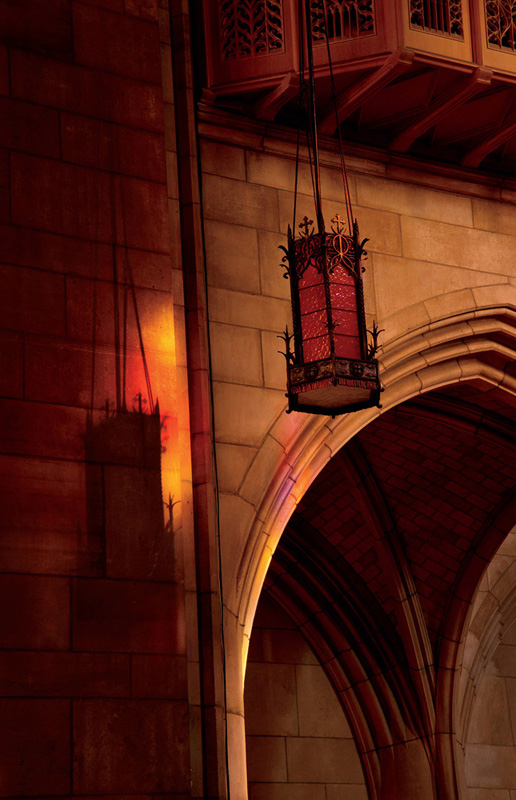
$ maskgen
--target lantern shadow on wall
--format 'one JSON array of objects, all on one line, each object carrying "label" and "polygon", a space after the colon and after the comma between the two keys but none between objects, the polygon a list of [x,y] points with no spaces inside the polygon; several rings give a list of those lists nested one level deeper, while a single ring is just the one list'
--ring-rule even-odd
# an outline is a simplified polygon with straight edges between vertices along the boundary
[{"label": "lantern shadow on wall", "polygon": [[[290,282],[293,324],[293,333],[284,332],[287,383],[288,413],[293,410],[333,416],[373,406],[379,406],[380,386],[376,356],[379,331],[374,322],[371,332],[366,329],[362,276],[365,239],[360,241],[357,221],[353,219],[349,189],[344,161],[331,59],[327,20],[325,24],[327,49],[339,142],[347,222],[338,214],[333,218],[331,232],[326,232],[322,214],[313,57],[313,38],[310,3],[299,0],[299,52],[300,74],[298,142],[296,158],[296,184],[294,190],[294,228],[296,212],[300,130],[303,116],[307,119],[306,134],[316,213],[316,224],[305,216],[299,225],[300,235],[296,236],[289,224],[288,245],[279,247],[284,251],[283,264]],[[308,61],[308,81],[305,77],[305,57]],[[304,29],[308,31],[305,42]]]}]

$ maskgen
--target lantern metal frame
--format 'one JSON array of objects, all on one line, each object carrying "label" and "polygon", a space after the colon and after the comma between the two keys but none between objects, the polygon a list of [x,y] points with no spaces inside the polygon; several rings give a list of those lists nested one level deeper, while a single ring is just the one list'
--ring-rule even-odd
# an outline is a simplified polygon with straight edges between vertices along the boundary
[{"label": "lantern metal frame", "polygon": [[[380,387],[378,363],[376,359],[379,331],[375,323],[369,332],[366,325],[362,276],[365,239],[360,242],[357,220],[353,219],[336,102],[335,109],[349,234],[345,234],[345,223],[338,213],[333,219],[331,231],[326,233],[322,211],[320,181],[310,0],[304,0],[304,17],[307,35],[303,42],[303,0],[299,0],[300,91],[299,96],[300,120],[303,103],[308,116],[307,143],[312,179],[317,226],[305,216],[299,226],[300,235],[296,236],[288,225],[288,247],[281,246],[286,277],[290,279],[293,325],[293,333],[289,334],[288,327],[283,335],[287,368],[287,384],[288,412],[299,411],[315,414],[336,415],[380,405]],[[294,220],[295,224],[299,162],[299,124],[296,160],[296,179],[294,191]],[[323,278],[301,287],[304,274],[309,268],[313,280],[314,271]],[[333,94],[336,101],[326,20],[326,39]],[[309,81],[305,81],[304,70],[305,47],[308,58]],[[301,308],[301,291],[306,305],[313,305],[309,310]],[[368,343],[368,332],[373,340]],[[347,290],[348,298],[343,300]]]},{"label": "lantern metal frame", "polygon": [[[362,258],[366,253],[364,246],[367,240],[360,241],[358,225],[355,220],[352,237],[345,234],[343,221],[337,213],[330,232],[315,233],[311,221],[306,216],[300,225],[301,235],[295,238],[289,225],[288,232],[288,248],[281,247],[285,253],[283,260],[285,276],[290,279],[293,323],[293,333],[289,335],[288,328],[283,336],[286,348],[288,413],[294,411],[335,416],[379,404],[381,390],[376,356],[379,331],[374,323],[371,332],[366,329],[362,275]],[[299,290],[299,283],[307,267],[312,264],[322,274],[324,285],[328,356],[314,360],[305,360]],[[341,267],[353,278],[356,301],[356,309],[361,358],[348,358],[336,354],[335,342],[339,323],[334,320],[331,301],[332,277],[337,267]],[[303,393],[320,394],[327,387],[348,387],[366,392],[367,396],[362,399],[351,402],[323,406],[319,404],[303,402]],[[367,337],[368,332],[373,340],[368,344]]]}]

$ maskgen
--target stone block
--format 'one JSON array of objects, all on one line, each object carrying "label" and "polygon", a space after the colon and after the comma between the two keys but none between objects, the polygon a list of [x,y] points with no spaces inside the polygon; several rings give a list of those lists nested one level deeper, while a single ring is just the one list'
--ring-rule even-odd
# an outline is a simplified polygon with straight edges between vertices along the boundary
[{"label": "stone block", "polygon": [[398,215],[385,211],[380,211],[368,208],[356,207],[354,212],[358,220],[361,239],[366,237],[370,239],[366,246],[367,251],[375,253],[384,253],[394,255],[401,255],[402,249],[400,227],[400,219]]},{"label": "stone block", "polygon": [[[477,692],[474,703],[467,734],[467,742],[473,744],[509,745],[513,743],[509,705],[505,678],[489,675],[484,675]],[[514,658],[514,671],[516,675],[516,658]]]},{"label": "stone block", "polygon": [[55,158],[60,158],[59,135],[59,117],[57,111],[28,103],[20,102],[3,96],[0,100],[0,116],[2,123],[0,130],[0,147],[2,147]]},{"label": "stone block", "polygon": [[0,749],[2,753],[2,776],[0,792],[1,797],[64,795],[70,791],[70,704],[67,700],[33,699],[0,699]]},{"label": "stone block", "polygon": [[105,279],[113,279],[113,248],[109,245],[102,245],[95,243],[16,226],[0,225],[0,258],[3,263],[36,268],[56,272],[67,272],[71,274],[88,275]]},{"label": "stone block", "polygon": [[86,412],[81,409],[67,408],[63,406],[53,406],[46,403],[34,403],[8,399],[0,401],[0,406],[3,416],[4,424],[0,433],[0,445],[3,453],[63,458],[68,459],[84,457],[84,435],[86,428]]},{"label": "stone block", "polygon": [[514,747],[480,744],[467,744],[466,748],[465,765],[466,781],[469,786],[487,788],[503,788],[516,786],[516,760],[514,756]]},{"label": "stone block", "polygon": [[2,607],[7,610],[0,619],[0,647],[8,649],[43,649],[61,650],[69,648],[69,625],[70,621],[69,582],[67,578],[33,575],[17,575],[1,574],[0,579],[0,595]]},{"label": "stone block", "polygon": [[[132,247],[163,252],[168,252],[169,246],[166,187],[157,183],[118,176],[114,177],[105,172],[14,153],[12,164],[12,215],[15,223],[69,235],[106,242],[112,240]],[[31,202],[33,197],[45,197],[45,202],[37,203]],[[81,193],[77,193],[77,185],[81,185]],[[32,188],[29,196],[27,186]]]},{"label": "stone block", "polygon": [[496,285],[482,286],[473,287],[473,294],[476,306],[480,309],[485,308],[490,308],[496,306],[512,306],[516,300],[516,290],[514,285],[508,284],[502,280],[497,281],[497,276],[494,276],[492,283]]},{"label": "stone block", "polygon": [[122,794],[171,792],[187,794],[189,788],[188,749],[188,705],[184,702],[145,700],[85,700],[74,702],[73,717],[74,764],[74,793],[101,795],[113,793]]},{"label": "stone block", "polygon": [[15,330],[56,335],[63,335],[65,331],[65,305],[64,280],[61,276],[9,265],[0,265],[0,306],[3,326]]},{"label": "stone block", "polygon": [[258,255],[257,232],[251,228],[206,220],[205,225],[205,238],[208,276],[208,285],[214,286],[259,294],[260,290],[260,278],[258,268]]},{"label": "stone block", "polygon": [[256,506],[269,488],[275,477],[277,472],[284,464],[284,451],[281,445],[271,436],[267,436],[251,465],[248,471],[240,491],[241,496],[251,503]]},{"label": "stone block", "polygon": [[105,8],[105,9],[117,12],[123,12],[124,8],[124,0],[91,0],[90,4],[100,8]]},{"label": "stone block", "polygon": [[130,679],[130,663],[128,655],[55,652],[2,652],[0,656],[0,694],[7,696],[62,697],[117,697],[129,696],[131,692]]},{"label": "stone block", "polygon": [[296,679],[298,702],[299,728],[301,736],[347,738],[353,738],[343,710],[337,696],[321,666],[317,665],[297,664],[296,669]]},{"label": "stone block", "polygon": [[9,95],[9,75],[8,52],[6,46],[0,46],[0,94],[5,95]]},{"label": "stone block", "polygon": [[156,21],[157,19],[158,5],[155,0],[124,0],[124,9],[126,14],[134,15],[134,16],[151,21]]},{"label": "stone block", "polygon": [[412,219],[408,217],[401,217],[401,224],[404,256],[408,258],[493,273],[504,273],[510,276],[516,275],[516,271],[511,265],[515,263],[516,251],[516,237],[497,234],[482,230],[475,230],[437,222]]},{"label": "stone block", "polygon": [[[265,628],[263,629],[258,629],[261,633],[261,646],[262,658],[264,662],[291,664],[305,664],[318,665],[317,659],[307,642],[300,631],[277,628]],[[260,609],[262,604],[260,599]]]},{"label": "stone block", "polygon": [[359,757],[353,740],[345,739],[333,739],[301,737],[301,738],[287,738],[287,761],[289,777],[293,782],[303,782],[346,783],[355,784],[363,782],[363,775]]},{"label": "stone block", "polygon": [[[504,630],[503,639],[503,645],[516,645],[516,619]],[[514,534],[510,534],[503,544],[506,546],[505,552],[509,553],[516,545],[515,538]],[[508,543],[507,539],[512,539],[512,542]],[[498,552],[500,553],[500,549]]]},{"label": "stone block", "polygon": [[[255,446],[259,445],[265,435],[283,409],[286,405],[284,393],[269,389],[263,389],[216,382],[214,386],[214,396],[216,437],[218,441],[228,443]],[[253,416],[253,426],[249,426],[249,416],[251,408]]]},{"label": "stone block", "polygon": [[214,380],[225,381],[231,383],[259,386],[263,384],[260,342],[260,335],[258,331],[248,328],[212,323],[210,327],[212,375]]},{"label": "stone block", "polygon": [[162,82],[162,91],[163,101],[166,103],[174,103],[174,89],[172,71],[172,53],[171,46],[168,44],[160,43],[160,50]]},{"label": "stone block", "polygon": [[185,656],[152,655],[132,654],[131,659],[131,691],[133,697],[179,699],[187,698],[188,687],[187,680],[187,664]]},{"label": "stone block", "polygon": [[205,175],[203,180],[204,212],[206,218],[219,221],[258,229],[278,231],[278,200],[276,190],[268,187],[247,183],[213,175]]},{"label": "stone block", "polygon": [[61,116],[61,127],[62,157],[64,161],[108,171],[160,182],[165,181],[165,150],[162,136],[151,132],[138,130],[122,125],[115,125],[98,120],[63,112]]},{"label": "stone block", "polygon": [[280,249],[280,245],[287,246],[286,236],[283,237],[275,232],[262,231],[258,231],[258,238],[260,271],[261,291],[263,294],[284,299],[290,301],[290,284],[289,280],[284,278],[284,268],[282,264],[282,259],[284,254]]},{"label": "stone block", "polygon": [[216,175],[245,181],[246,175],[245,150],[241,148],[203,139],[201,142],[201,167],[203,172]]},{"label": "stone block", "polygon": [[326,800],[325,787],[323,784],[304,783],[253,783],[249,785],[249,800]]},{"label": "stone block", "polygon": [[121,177],[115,184],[116,240],[121,243],[125,243],[130,247],[165,253],[170,252],[170,232],[167,209],[168,203],[166,185],[147,181]]},{"label": "stone block", "polygon": [[474,272],[468,269],[461,269],[443,265],[375,253],[373,262],[374,284],[377,312],[379,319],[384,319],[405,308],[425,300],[437,298],[439,302],[443,294],[476,286],[491,284],[496,281],[506,284],[506,277],[502,275],[498,276],[483,272]]},{"label": "stone block", "polygon": [[27,7],[22,3],[2,3],[2,42],[12,47],[18,47],[47,53],[68,59],[72,56],[73,48],[73,39],[70,10],[70,3],[66,0],[35,0],[31,4],[30,14],[27,14]]},{"label": "stone block", "polygon": [[98,70],[71,64],[20,51],[13,51],[11,59],[11,88],[13,97],[43,105],[151,131],[163,132],[163,104],[161,87],[117,75],[103,74],[101,80]]},{"label": "stone block", "polygon": [[[101,469],[98,465],[87,465],[62,460],[56,461],[0,456],[0,463],[4,477],[0,493],[2,516],[0,524],[0,557],[3,571],[17,572],[92,575],[99,575],[103,567],[103,493]],[[27,499],[27,486],[30,486],[30,503]]]},{"label": "stone block", "polygon": [[268,736],[298,736],[298,723],[295,678],[295,668],[289,665],[249,663],[247,667],[245,686],[245,708],[246,730],[249,735]]},{"label": "stone block", "polygon": [[228,587],[235,587],[235,581],[240,579],[238,572],[241,565],[240,561],[248,538],[254,514],[254,509],[248,502],[238,496],[220,493],[219,499],[222,558],[224,585]]},{"label": "stone block", "polygon": [[276,782],[287,783],[285,738],[272,736],[246,736],[247,772],[248,782]]},{"label": "stone block", "polygon": [[368,800],[368,793],[366,785],[351,784],[326,784],[326,800]]},{"label": "stone block", "polygon": [[285,359],[282,354],[285,349],[285,345],[278,332],[262,331],[261,334],[262,356],[264,379],[264,383],[266,387],[286,391],[287,376]]},{"label": "stone block", "polygon": [[21,334],[9,331],[1,331],[0,332],[0,396],[5,397],[22,397],[23,393],[23,342]]},{"label": "stone block", "polygon": [[473,198],[472,202],[473,206],[474,227],[500,234],[514,235],[516,216],[516,206],[512,203],[504,203],[496,202],[479,198]]},{"label": "stone block", "polygon": [[358,175],[357,180],[358,206],[376,208],[423,219],[434,220],[462,226],[471,227],[473,223],[472,202],[469,197],[462,197],[455,193],[434,191],[412,183],[403,183],[370,175]]},{"label": "stone block", "polygon": [[166,163],[167,185],[167,194],[169,198],[175,199],[179,199],[178,171],[177,158],[177,154],[168,150],[166,152]]},{"label": "stone block", "polygon": [[[70,338],[86,342],[114,345],[118,338],[122,338],[122,319],[125,327],[125,346],[129,348],[140,349],[139,326],[145,349],[170,353],[174,353],[174,320],[172,303],[168,294],[147,289],[133,289],[129,286],[119,286],[116,294],[112,284],[105,282],[96,282],[71,277],[67,281],[67,333]],[[120,322],[117,331],[115,319],[118,315]]]},{"label": "stone block", "polygon": [[168,0],[165,7],[158,7],[158,23],[159,27],[160,41],[166,43],[171,44],[170,23],[170,17],[168,11]]},{"label": "stone block", "polygon": [[184,633],[182,624],[184,605],[181,589],[178,585],[127,581],[94,580],[78,578],[73,580],[73,607],[72,638],[74,650],[116,652],[162,653],[178,654],[184,652]]},{"label": "stone block", "polygon": [[[12,203],[13,223],[101,241],[110,241],[113,236],[112,216],[114,197],[108,174],[58,162],[15,153],[12,158],[11,178],[12,184]],[[34,202],[35,197],[40,198],[40,202]],[[82,192],[76,191],[79,185]]]},{"label": "stone block", "polygon": [[235,292],[217,288],[211,288],[209,292],[210,319],[214,322],[219,322],[274,331],[283,330],[286,324],[291,325],[291,306],[289,301],[277,299],[272,300],[268,297],[240,292]]},{"label": "stone block", "polygon": [[512,729],[513,741],[516,741],[516,676],[506,678],[506,687],[508,698],[508,702],[511,721]]},{"label": "stone block", "polygon": [[115,14],[108,11],[80,3],[75,3],[73,7],[73,26],[75,63],[87,66],[110,73],[114,73],[160,85],[161,81],[161,72],[158,27],[131,16]]},{"label": "stone block", "polygon": [[89,407],[91,403],[91,385],[94,354],[91,345],[72,345],[61,343],[57,347],[55,341],[47,340],[43,343],[36,340],[31,340],[26,343],[25,352],[26,372],[25,395],[27,400],[35,400],[66,405]]},{"label": "stone block", "polygon": [[[106,575],[115,578],[150,580],[168,580],[173,574],[173,531],[164,525],[160,470],[109,465],[104,467],[106,558]],[[158,425],[158,448],[159,444],[159,420],[155,418]]]},{"label": "stone block", "polygon": [[476,303],[474,293],[471,289],[467,288],[437,297],[431,298],[424,301],[424,305],[429,317],[431,321],[443,319],[451,316],[476,309]]},{"label": "stone block", "polygon": [[[246,151],[247,178],[249,182],[294,192],[296,166],[295,161],[289,158],[276,156],[266,153],[250,151]],[[302,164],[299,169],[298,180],[298,190],[300,194],[310,195],[313,190],[309,166]]]},{"label": "stone block", "polygon": [[250,463],[257,451],[252,447],[228,444],[217,443],[217,461],[218,481],[220,490],[224,492],[234,492],[236,493],[246,473]]},{"label": "stone block", "polygon": [[5,149],[0,149],[0,223],[9,222],[11,218],[10,199],[9,172],[9,152]]}]

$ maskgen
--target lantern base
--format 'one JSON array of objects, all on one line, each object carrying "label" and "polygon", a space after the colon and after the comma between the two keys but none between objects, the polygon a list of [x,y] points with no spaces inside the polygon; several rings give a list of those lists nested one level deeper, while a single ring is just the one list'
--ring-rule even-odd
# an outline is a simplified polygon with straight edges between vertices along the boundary
[{"label": "lantern base", "polygon": [[292,365],[289,369],[289,383],[287,396],[289,401],[288,411],[301,411],[306,413],[323,414],[334,416],[374,406],[379,406],[380,388],[378,373],[378,365],[376,360],[364,361],[336,358],[300,365]]}]

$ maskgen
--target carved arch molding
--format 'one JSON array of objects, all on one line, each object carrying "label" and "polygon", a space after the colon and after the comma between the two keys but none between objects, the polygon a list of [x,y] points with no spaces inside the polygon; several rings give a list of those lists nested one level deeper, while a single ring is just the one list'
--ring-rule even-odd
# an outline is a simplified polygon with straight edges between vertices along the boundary
[{"label": "carved arch molding", "polygon": [[513,400],[495,387],[469,381],[425,394],[387,412],[358,433],[324,468],[297,507],[278,546],[265,582],[265,589],[297,623],[321,661],[346,712],[358,746],[371,798],[381,800],[413,796],[415,785],[426,786],[420,798],[440,797],[450,799],[459,797],[459,778],[455,771],[454,681],[467,614],[481,575],[516,519],[516,411]]}]

